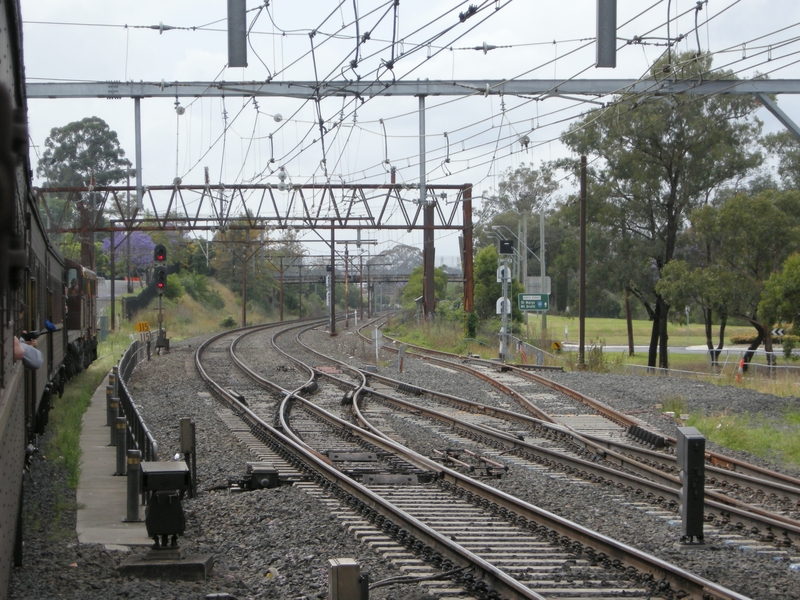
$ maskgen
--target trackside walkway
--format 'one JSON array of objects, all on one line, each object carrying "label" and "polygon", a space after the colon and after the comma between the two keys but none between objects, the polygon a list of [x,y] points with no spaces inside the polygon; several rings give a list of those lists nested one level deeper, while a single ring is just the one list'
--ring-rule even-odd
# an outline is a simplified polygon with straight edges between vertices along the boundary
[{"label": "trackside walkway", "polygon": [[[77,518],[76,531],[80,543],[131,546],[153,545],[147,536],[144,522],[128,523],[122,521],[126,516],[127,477],[114,475],[116,464],[116,448],[109,445],[110,431],[106,424],[106,388],[108,381],[107,375],[93,395],[89,406],[83,417],[80,445],[82,453],[80,481],[77,490]],[[140,508],[140,518],[144,519],[144,507]]]}]

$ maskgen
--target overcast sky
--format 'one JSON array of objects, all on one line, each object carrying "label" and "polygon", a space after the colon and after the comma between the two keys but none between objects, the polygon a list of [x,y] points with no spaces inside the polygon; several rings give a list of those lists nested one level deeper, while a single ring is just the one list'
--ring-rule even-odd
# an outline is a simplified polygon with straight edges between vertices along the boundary
[{"label": "overcast sky", "polygon": [[[709,0],[698,13],[694,0],[619,0],[617,69],[595,69],[595,0],[513,0],[509,1],[401,0],[396,15],[391,1],[271,0],[267,3],[247,0],[250,43],[247,68],[227,68],[226,0],[140,0],[134,3],[111,0],[21,0],[26,71],[29,81],[265,81],[300,81],[353,79],[414,80],[546,79],[556,82],[574,78],[635,79],[646,75],[652,62],[665,52],[665,39],[683,35],[674,50],[714,52],[714,66],[732,69],[741,79],[765,72],[772,79],[800,79],[800,1],[785,0]],[[185,183],[202,184],[206,166],[212,183],[276,183],[275,166],[284,165],[292,182],[387,183],[387,161],[398,170],[398,181],[418,183],[418,99],[397,97],[368,99],[363,103],[339,99],[323,100],[318,107],[327,131],[324,151],[320,142],[317,107],[313,102],[289,99],[205,98],[144,99],[142,103],[143,169],[144,185],[168,185],[178,175]],[[475,184],[475,195],[491,194],[504,170],[568,155],[558,139],[573,118],[593,107],[574,98],[523,98],[476,95],[462,98],[427,98],[426,118],[427,171],[429,183]],[[33,165],[49,130],[88,116],[102,117],[117,133],[129,159],[134,160],[134,105],[132,100],[54,100],[29,100],[29,115]],[[437,240],[437,263],[457,254],[456,233],[446,233]],[[418,246],[421,236],[415,233],[380,233],[378,252],[394,241]],[[786,95],[778,98],[780,106],[796,121],[800,121],[800,98]],[[773,116],[762,109],[765,132],[782,129]],[[359,64],[352,68],[357,36],[370,38],[359,46]],[[462,21],[472,3],[481,10]],[[395,56],[393,72],[385,65]],[[473,50],[485,44],[496,49]],[[625,44],[636,37],[644,43]],[[176,102],[185,110],[179,117]]]}]

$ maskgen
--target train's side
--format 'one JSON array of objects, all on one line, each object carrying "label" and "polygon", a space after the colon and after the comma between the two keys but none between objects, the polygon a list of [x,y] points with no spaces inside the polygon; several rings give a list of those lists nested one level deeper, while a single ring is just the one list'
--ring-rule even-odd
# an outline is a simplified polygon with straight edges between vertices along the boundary
[{"label": "train's side", "polygon": [[[67,347],[67,329],[65,319],[64,282],[65,263],[49,241],[34,206],[26,203],[25,236],[28,248],[27,269],[19,302],[17,332],[38,332],[37,347],[43,354],[43,366],[37,370],[25,372],[26,431],[29,443],[35,441],[35,436],[44,432],[54,394],[61,394],[68,375],[64,368],[64,360]],[[46,321],[52,325],[49,331],[46,325]]]},{"label": "train's side", "polygon": [[[0,0],[0,549],[0,599],[6,597],[10,572],[13,565],[21,563],[21,517],[26,453],[44,430],[50,408],[63,391],[65,382],[97,358],[96,313],[97,280],[94,273],[71,261],[66,261],[49,240],[31,189],[31,169],[27,145],[27,110],[25,98],[19,5],[17,0]],[[43,354],[43,366],[35,370],[26,370],[20,361],[14,361],[14,337],[24,332],[38,332],[37,347]],[[78,280],[80,291],[76,298],[68,297],[69,276]]]},{"label": "train's side", "polygon": [[26,148],[23,152],[14,153],[12,139],[19,141],[20,135],[15,132],[14,110],[23,110],[25,106],[22,69],[20,18],[16,1],[0,0],[0,79],[0,83],[8,100],[0,102],[0,229],[0,294],[2,355],[0,361],[0,597],[5,597],[9,575],[16,553],[21,550],[17,533],[21,513],[22,481],[26,447],[28,439],[26,388],[32,376],[24,371],[21,364],[13,362],[13,336],[20,325],[19,312],[25,302],[27,272],[24,268],[27,257],[25,250],[25,224],[29,191],[29,166]]}]

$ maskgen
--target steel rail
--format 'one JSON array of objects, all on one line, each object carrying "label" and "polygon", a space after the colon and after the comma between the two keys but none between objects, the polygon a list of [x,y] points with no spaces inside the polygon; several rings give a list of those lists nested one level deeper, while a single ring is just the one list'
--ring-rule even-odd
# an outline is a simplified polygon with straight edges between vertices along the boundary
[{"label": "steel rail", "polygon": [[[796,507],[800,508],[800,482],[795,486],[778,481],[760,478],[756,475],[750,475],[737,471],[720,467],[713,464],[706,464],[705,469],[708,484],[736,487],[743,489],[760,489],[767,495],[772,495],[785,501],[794,503]],[[674,455],[629,445],[597,437],[590,434],[583,433],[579,435],[590,442],[611,452],[629,456],[634,460],[651,466],[660,465],[654,468],[661,470],[665,469],[675,473],[679,470]]]},{"label": "steel rail", "polygon": [[[705,490],[705,505],[710,516],[722,523],[734,518],[737,524],[760,530],[765,527],[771,536],[772,530],[778,528],[783,531],[782,545],[800,544],[800,522],[796,519],[754,506],[748,503],[711,490]],[[681,484],[679,479],[666,473],[661,469],[626,458],[624,450],[632,447],[620,444],[616,452],[609,447],[607,451],[597,450],[599,439],[575,432],[565,425],[559,425],[572,433],[572,442],[586,448],[595,447],[595,452],[604,459],[636,473],[640,476],[653,478],[656,482],[642,481],[637,486],[648,489],[652,495],[666,495],[674,502],[679,501],[678,494]],[[756,488],[760,485],[777,497],[781,493],[786,497],[795,496],[800,490],[747,476],[737,476],[738,485]],[[425,390],[427,394],[457,402],[466,407],[481,406],[469,401],[455,398],[437,391]],[[630,475],[609,475],[603,472],[602,476],[632,488]],[[511,412],[491,406],[479,412],[507,415]],[[599,465],[592,463],[575,466],[588,472],[601,470]],[[367,377],[382,379],[397,387],[401,382],[375,374],[367,373]],[[677,467],[674,456],[661,453],[651,453],[671,458],[670,469],[674,471]],[[717,475],[721,477],[730,471],[709,467]],[[547,449],[536,447],[539,453],[558,454]],[[480,427],[464,422],[463,426],[468,429],[476,429]],[[496,381],[495,387],[505,389],[506,385]],[[426,410],[416,405],[411,405],[416,410]],[[430,361],[440,362],[438,358],[426,358]],[[577,460],[564,456],[563,461]],[[448,361],[448,366],[461,366]],[[444,420],[453,419],[443,415]],[[431,415],[434,418],[435,411],[431,411]]]},{"label": "steel rail", "polygon": [[[631,474],[583,458],[566,455],[559,451],[537,445],[496,429],[471,423],[424,406],[385,394],[374,388],[365,388],[363,392],[382,399],[409,412],[418,413],[446,424],[463,435],[500,447],[505,452],[519,452],[539,462],[543,461],[592,481],[590,473],[615,484],[675,506],[679,504],[679,493],[682,485],[678,477],[669,475],[657,468],[635,461],[612,451],[603,452],[605,460],[635,473]],[[710,520],[723,524],[734,520],[741,527],[765,529],[774,537],[776,531],[784,535],[781,545],[800,544],[800,521],[759,508],[719,493],[706,490],[704,504]],[[461,406],[487,415],[513,419],[535,427],[547,429],[560,436],[569,438],[569,442],[582,450],[593,452],[592,447],[580,436],[565,427],[544,422],[500,408],[489,407],[431,390],[419,388],[422,393],[434,397],[438,396]],[[353,407],[360,424],[376,435],[384,436],[379,429],[371,424],[359,405],[359,398],[364,395],[359,391],[354,396]],[[401,382],[370,373],[363,373],[369,378],[379,378],[397,385]],[[326,360],[336,361],[345,369],[356,370],[346,364],[326,356]],[[322,375],[327,378],[335,378],[327,373]],[[315,351],[304,345],[309,351]]]},{"label": "steel rail", "polygon": [[[571,473],[576,472],[585,479],[592,479],[583,473],[590,473],[639,493],[654,496],[658,500],[670,501],[673,506],[678,506],[681,484],[678,478],[667,475],[655,468],[627,463],[625,468],[643,471],[656,480],[644,479],[642,474],[633,475],[578,457],[574,457],[525,441],[519,440],[512,435],[486,426],[476,425],[400,399],[392,397],[372,389],[370,393],[410,412],[417,412],[448,424],[455,430],[469,437],[490,438],[505,451],[518,451],[525,455],[546,456],[548,461]],[[765,528],[774,534],[773,529],[784,534],[783,545],[800,544],[800,524],[797,520],[767,511],[718,493],[706,491],[705,510],[717,522],[724,523],[733,519],[743,527],[760,529]]]},{"label": "steel rail", "polygon": [[[707,469],[716,477],[722,478],[728,475],[741,487],[764,487],[766,492],[783,496],[796,502],[800,502],[800,479],[780,473],[716,452],[706,450]],[[614,422],[624,426],[639,425],[639,422],[594,399],[556,382],[512,365],[503,365],[504,369],[510,370],[522,377],[555,390],[591,407]],[[478,377],[486,381],[486,374],[467,370],[464,364],[452,361],[476,362],[496,368],[500,365],[496,362],[453,354],[403,343],[418,350],[409,354],[431,362],[438,362],[436,356],[450,357],[443,362],[450,367],[474,373]],[[601,444],[610,449],[614,446],[614,442],[599,439],[581,432],[580,435],[595,444]],[[676,438],[660,433],[672,450],[676,444]],[[663,456],[662,460],[669,458],[670,469],[674,461],[674,455],[663,453],[652,453]],[[617,444],[621,453],[621,448],[635,452],[641,450],[622,444]],[[538,409],[534,414],[541,417],[544,412]],[[498,388],[504,384],[496,382],[491,384]],[[384,347],[389,351],[396,352],[395,348]],[[555,422],[552,418],[546,415],[548,421]],[[426,356],[427,352],[435,356]],[[370,339],[362,334],[365,339]],[[513,395],[516,398],[517,391]]]},{"label": "steel rail", "polygon": [[[460,490],[481,496],[500,509],[504,508],[529,522],[538,522],[561,535],[604,553],[614,560],[619,560],[628,566],[632,566],[641,572],[649,573],[659,580],[665,580],[699,598],[707,598],[709,593],[718,598],[742,598],[738,593],[703,579],[638,550],[527,503],[442,465],[405,447],[390,439],[376,435],[325,411],[313,403],[300,397],[294,397],[295,401],[303,402],[304,407],[338,427],[365,438],[372,444],[392,452],[413,464],[427,465],[428,470],[439,471],[441,479]],[[342,363],[328,356],[327,360]]]},{"label": "steel rail", "polygon": [[[202,353],[212,342],[227,334],[227,331],[204,342],[195,353],[195,365],[201,377],[218,397],[233,408],[236,413],[247,422],[253,433],[263,440],[267,435],[277,443],[285,446],[297,461],[303,461],[305,470],[312,469],[317,475],[318,480],[324,479],[331,485],[336,486],[355,498],[370,510],[390,520],[399,521],[401,527],[459,565],[477,567],[497,592],[512,600],[545,600],[545,598],[520,583],[492,565],[435,531],[405,512],[398,509],[375,493],[337,470],[317,452],[313,452],[304,444],[299,444],[293,439],[262,420],[227,390],[209,377],[201,363]],[[288,395],[282,400],[281,419],[282,427],[288,431],[284,418],[285,410],[292,402],[302,402],[307,407],[317,407],[297,395]],[[379,446],[390,441],[373,435]],[[341,427],[348,428],[353,426],[339,419]],[[360,430],[354,433],[367,433]]]},{"label": "steel rail", "polygon": [[[296,401],[320,416],[324,415],[339,427],[363,438],[379,447],[389,448],[412,464],[417,461],[429,465],[430,470],[438,472],[443,484],[463,493],[478,495],[488,500],[491,506],[499,511],[511,511],[520,522],[542,526],[566,538],[595,549],[611,560],[617,560],[687,593],[693,597],[744,600],[744,596],[605,536],[599,534],[472,479],[409,450],[389,439],[372,434],[327,412],[299,396],[286,396],[282,403],[285,408]],[[307,462],[313,463],[313,469],[332,484],[344,488],[346,492],[360,499],[366,507],[390,519],[401,519],[413,535],[432,541],[434,550],[448,555],[456,547],[452,559],[459,565],[469,553],[463,554],[459,546],[403,512],[395,513],[392,505],[348,477],[342,477],[341,473],[302,446],[296,444],[281,432],[266,424],[246,406],[221,386],[208,382],[215,393],[231,405],[255,428],[286,444]],[[478,567],[485,563],[488,571],[481,570],[498,592],[509,598],[540,598],[542,597],[478,557]],[[200,364],[201,346],[196,353],[197,372],[204,373]]]},{"label": "steel rail", "polygon": [[[591,470],[598,469],[598,465],[583,460],[556,454],[555,452],[523,442],[508,434],[496,430],[490,431],[486,429],[414,404],[382,394],[371,388],[362,388],[354,393],[352,405],[358,416],[359,422],[373,434],[375,439],[384,439],[392,447],[397,446],[396,442],[385,436],[364,417],[358,405],[358,399],[364,392],[379,395],[399,405],[403,404],[411,410],[432,415],[436,414],[442,421],[463,426],[465,429],[479,431],[482,435],[493,436],[512,447],[528,447],[552,455],[561,460],[571,460],[580,468]],[[783,529],[785,537],[790,533],[800,541],[800,526],[782,522],[778,519],[754,515],[750,512],[707,500],[706,505],[715,510],[721,523],[733,516],[753,526]],[[631,488],[631,480],[641,488],[649,489],[649,493],[671,496],[673,501],[678,501],[678,490],[636,477],[631,477],[609,468],[603,467],[606,477]],[[358,370],[344,362],[327,355],[320,353],[301,341],[298,332],[297,340],[305,349],[348,370]],[[502,409],[491,408],[490,411],[507,412]],[[368,377],[375,377],[373,373],[363,373]],[[559,430],[563,426],[555,426],[553,430]],[[405,452],[414,452],[400,446]],[[322,376],[333,378],[328,373]],[[657,470],[647,469],[651,473]],[[544,426],[551,423],[540,423]],[[433,465],[440,465],[434,461]],[[347,423],[335,418],[342,423]],[[471,481],[468,476],[463,476]]]}]

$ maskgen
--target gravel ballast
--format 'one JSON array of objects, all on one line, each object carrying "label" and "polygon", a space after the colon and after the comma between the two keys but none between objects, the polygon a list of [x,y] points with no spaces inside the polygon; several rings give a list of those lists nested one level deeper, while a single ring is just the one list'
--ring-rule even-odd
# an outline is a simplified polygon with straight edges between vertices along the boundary
[{"label": "gravel ballast", "polygon": [[[402,574],[389,560],[354,539],[320,501],[293,487],[231,495],[225,488],[229,477],[243,475],[246,462],[255,460],[216,415],[217,406],[194,371],[193,354],[201,340],[195,339],[174,344],[170,352],[138,367],[128,387],[165,456],[178,451],[178,418],[191,417],[197,426],[199,497],[184,501],[188,529],[179,543],[188,554],[214,554],[215,564],[211,578],[202,582],[158,582],[118,576],[116,568],[129,553],[96,545],[78,545],[75,533],[75,493],[67,487],[65,474],[54,458],[37,454],[25,490],[24,567],[13,569],[9,599],[69,598],[203,598],[211,594],[226,594],[238,598],[275,598],[298,599],[327,598],[327,560],[336,557],[354,557],[375,581]],[[738,545],[711,541],[703,550],[688,551],[679,547],[679,526],[667,524],[615,497],[614,491],[587,485],[578,485],[518,468],[494,484],[539,506],[653,554],[753,598],[800,598],[800,574],[786,563],[739,550]],[[587,394],[672,436],[676,425],[654,407],[666,397],[682,396],[690,409],[711,413],[756,413],[779,419],[788,407],[798,408],[798,399],[778,397],[672,377],[623,376],[586,373],[548,374],[560,383]],[[394,366],[381,367],[381,373],[425,387],[436,387],[473,400],[480,400],[480,386],[465,386],[462,376],[406,358],[402,376]],[[358,345],[348,330],[333,339],[321,332],[309,334],[314,346],[362,367],[367,358],[355,356]],[[397,416],[392,419],[392,427],[418,449],[440,447],[421,426]],[[372,600],[414,600],[428,597],[419,585],[384,587],[371,593]],[[785,472],[799,476],[799,469],[779,464]],[[747,458],[755,463],[776,466],[769,461]]]}]

